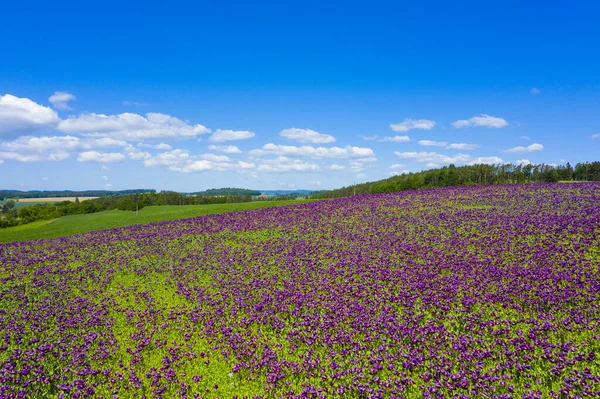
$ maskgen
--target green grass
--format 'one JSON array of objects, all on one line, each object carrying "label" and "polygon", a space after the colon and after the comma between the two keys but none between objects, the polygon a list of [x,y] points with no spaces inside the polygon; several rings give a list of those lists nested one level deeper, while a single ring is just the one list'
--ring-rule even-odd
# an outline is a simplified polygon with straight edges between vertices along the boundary
[{"label": "green grass", "polygon": [[46,220],[4,229],[0,229],[0,243],[51,238],[83,233],[91,231],[169,220],[188,218],[204,215],[264,208],[278,206],[307,203],[311,200],[285,200],[281,201],[267,201],[226,204],[167,206],[151,206],[141,209],[138,216],[134,212],[114,210],[82,215],[71,215],[52,220]]}]

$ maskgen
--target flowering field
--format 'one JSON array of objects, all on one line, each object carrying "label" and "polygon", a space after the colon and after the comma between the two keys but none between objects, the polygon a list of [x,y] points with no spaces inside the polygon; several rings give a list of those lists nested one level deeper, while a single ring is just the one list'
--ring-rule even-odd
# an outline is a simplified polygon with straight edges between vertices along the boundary
[{"label": "flowering field", "polygon": [[600,397],[600,183],[447,188],[355,197],[286,207],[216,215],[95,232],[57,239],[0,245],[0,398],[26,397],[45,398],[197,398],[495,398]]}]

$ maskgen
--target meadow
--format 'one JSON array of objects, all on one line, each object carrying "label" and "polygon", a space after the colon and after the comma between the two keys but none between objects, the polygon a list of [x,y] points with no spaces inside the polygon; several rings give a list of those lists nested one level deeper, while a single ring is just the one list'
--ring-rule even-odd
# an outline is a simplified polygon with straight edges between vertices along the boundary
[{"label": "meadow", "polygon": [[55,219],[38,221],[31,223],[8,228],[0,229],[0,243],[52,238],[78,234],[97,230],[122,227],[138,224],[142,224],[167,220],[173,220],[205,215],[265,208],[270,207],[305,203],[309,200],[282,200],[280,201],[260,201],[241,203],[209,204],[204,205],[150,206],[142,208],[137,215],[131,211],[112,210],[88,214],[70,215]]},{"label": "meadow", "polygon": [[369,195],[124,227],[53,239],[0,244],[0,398],[7,398],[394,398],[573,398],[600,397],[600,183],[566,183],[444,188]]}]

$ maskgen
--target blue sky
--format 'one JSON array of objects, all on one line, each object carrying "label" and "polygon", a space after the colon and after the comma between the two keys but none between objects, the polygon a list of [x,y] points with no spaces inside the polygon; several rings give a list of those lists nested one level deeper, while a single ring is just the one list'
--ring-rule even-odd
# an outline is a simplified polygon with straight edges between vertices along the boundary
[{"label": "blue sky", "polygon": [[596,2],[392,2],[371,1],[367,3],[294,1],[284,2],[146,2],[58,3],[23,1],[3,4],[0,19],[0,189],[107,189],[147,188],[184,191],[229,186],[263,189],[300,188],[317,189],[332,188],[453,163],[459,165],[480,162],[574,163],[600,159],[600,5]]}]

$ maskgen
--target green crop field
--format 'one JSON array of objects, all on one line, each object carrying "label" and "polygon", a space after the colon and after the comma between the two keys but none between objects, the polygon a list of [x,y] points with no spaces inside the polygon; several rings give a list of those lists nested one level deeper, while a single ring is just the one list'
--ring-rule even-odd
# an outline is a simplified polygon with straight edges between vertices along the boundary
[{"label": "green crop field", "polygon": [[142,224],[161,221],[187,218],[210,214],[214,214],[304,203],[311,200],[284,200],[282,201],[269,201],[223,204],[197,205],[167,206],[151,206],[141,209],[138,216],[134,212],[114,210],[88,214],[66,216],[52,220],[45,220],[0,230],[0,243],[50,238],[65,236],[103,229],[122,227],[137,224]]}]

